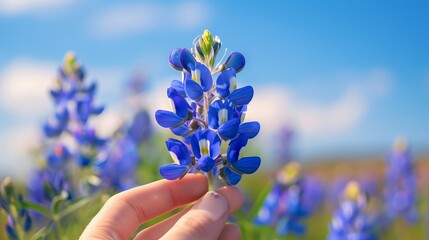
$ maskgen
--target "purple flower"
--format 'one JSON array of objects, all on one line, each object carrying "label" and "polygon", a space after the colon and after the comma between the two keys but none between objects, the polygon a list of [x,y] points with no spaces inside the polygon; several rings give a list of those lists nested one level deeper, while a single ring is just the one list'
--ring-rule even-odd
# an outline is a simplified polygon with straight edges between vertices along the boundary
[{"label": "purple flower", "polygon": [[161,166],[159,170],[161,175],[166,179],[171,180],[177,179],[182,177],[189,171],[191,167],[195,165],[191,161],[191,155],[189,150],[185,144],[178,140],[170,138],[166,142],[167,148],[174,162],[174,163],[165,166]]},{"label": "purple flower", "polygon": [[388,159],[389,163],[386,173],[385,188],[385,193],[384,197],[386,209],[385,210],[385,216],[388,221],[392,221],[401,215],[409,224],[414,224],[418,221],[417,200],[417,179],[414,171],[413,160],[404,140],[398,139],[395,143],[394,148]]},{"label": "purple flower", "polygon": [[118,191],[123,191],[135,186],[136,180],[135,172],[139,163],[140,157],[138,146],[129,135],[128,135],[117,138],[113,143],[113,147],[109,151],[104,158],[99,159],[96,163],[97,176],[100,178],[102,186],[107,189],[112,189]]},{"label": "purple flower", "polygon": [[273,187],[265,199],[257,215],[253,221],[255,225],[267,225],[276,227],[277,230],[280,235],[285,235],[291,233],[299,235],[305,234],[306,230],[304,219],[315,212],[321,204],[322,195],[321,190],[321,186],[318,182],[311,178],[302,176],[299,163],[291,162],[282,169],[277,175],[277,180]]},{"label": "purple flower", "polygon": [[[240,150],[247,144],[248,139],[254,138],[261,128],[258,122],[244,122],[244,114],[254,94],[253,88],[249,86],[237,88],[237,78],[236,73],[242,70],[245,64],[244,56],[240,53],[234,52],[230,55],[225,63],[220,63],[214,68],[215,58],[220,48],[221,44],[219,37],[213,37],[207,29],[202,36],[195,42],[192,51],[185,48],[177,48],[172,51],[169,57],[169,63],[175,69],[182,72],[182,81],[173,80],[170,85],[167,94],[172,102],[173,111],[159,110],[154,114],[159,125],[170,129],[174,135],[181,136],[183,141],[168,139],[167,146],[176,163],[160,167],[160,174],[167,179],[177,179],[183,177],[185,173],[201,171],[215,176],[214,180],[224,184],[234,185],[239,182],[242,174],[249,174],[255,172],[259,167],[261,159],[257,157],[239,157]],[[227,153],[221,153],[221,143],[229,144]],[[215,85],[213,82],[213,76],[219,73]]]},{"label": "purple flower", "polygon": [[360,185],[355,181],[350,181],[345,188],[339,208],[334,214],[329,229],[328,240],[353,239],[372,240],[376,240],[377,238],[375,231],[375,227],[368,214],[366,211],[366,205],[367,199],[363,192],[360,189]]}]

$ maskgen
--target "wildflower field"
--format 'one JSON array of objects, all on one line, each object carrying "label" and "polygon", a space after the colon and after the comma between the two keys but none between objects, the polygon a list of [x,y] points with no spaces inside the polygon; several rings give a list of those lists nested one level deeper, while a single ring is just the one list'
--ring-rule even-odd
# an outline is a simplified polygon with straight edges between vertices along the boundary
[{"label": "wildflower field", "polygon": [[[211,236],[222,239],[241,234],[241,239],[340,240],[429,240],[429,118],[429,60],[428,3],[422,2],[410,4],[384,1],[343,1],[302,3],[287,1],[270,2],[256,1],[246,4],[230,1],[111,1],[0,0],[0,178],[0,240],[83,239],[103,231],[125,239],[168,238],[179,229],[184,236]],[[210,224],[210,233],[200,230]],[[130,218],[124,209],[136,215]],[[129,198],[140,199],[130,204]]]},{"label": "wildflower field", "polygon": [[[319,161],[308,163],[293,161],[289,146],[294,136],[289,128],[284,128],[278,139],[279,147],[274,157],[280,160],[277,169],[268,168],[257,171],[263,158],[263,147],[251,143],[244,149],[250,139],[256,138],[260,130],[260,124],[256,121],[246,121],[245,116],[254,93],[252,86],[243,87],[238,84],[236,74],[245,67],[245,57],[240,53],[233,51],[224,63],[214,64],[221,45],[219,37],[213,37],[207,29],[193,44],[193,49],[179,48],[173,50],[169,57],[170,66],[181,72],[182,80],[173,80],[167,90],[167,96],[171,101],[172,110],[156,110],[154,123],[145,108],[139,104],[138,96],[142,91],[140,79],[136,79],[129,84],[129,95],[136,97],[132,106],[133,114],[122,122],[109,138],[100,137],[90,119],[102,114],[106,106],[96,104],[97,83],[86,81],[84,68],[73,52],[66,53],[53,88],[49,92],[54,108],[53,114],[49,116],[41,128],[44,136],[40,146],[33,150],[33,156],[38,162],[38,168],[34,169],[27,183],[15,183],[8,177],[2,181],[0,194],[2,223],[5,227],[0,237],[14,239],[76,239],[109,197],[116,193],[164,178],[170,181],[179,181],[185,174],[205,174],[209,179],[209,188],[215,190],[227,185],[239,185],[245,197],[245,203],[241,210],[229,218],[241,228],[242,239],[402,239],[406,238],[419,239],[426,235],[428,194],[423,183],[428,166],[423,158],[416,161],[406,141],[401,138],[396,139],[387,158]],[[153,131],[156,123],[172,132],[163,133]],[[142,225],[149,226],[167,217],[172,213]]]}]

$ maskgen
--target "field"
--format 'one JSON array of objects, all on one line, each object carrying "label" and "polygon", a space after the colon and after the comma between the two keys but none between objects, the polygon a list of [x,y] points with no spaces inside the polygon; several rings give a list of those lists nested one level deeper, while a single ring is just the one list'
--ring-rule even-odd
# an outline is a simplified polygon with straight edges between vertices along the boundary
[{"label": "field", "polygon": [[[242,232],[242,239],[325,239],[328,234],[329,226],[333,211],[336,207],[332,193],[335,183],[339,179],[370,179],[379,185],[375,186],[381,193],[384,170],[384,160],[375,158],[365,158],[367,159],[339,160],[323,161],[303,164],[303,172],[307,175],[315,177],[323,183],[324,201],[322,207],[314,214],[304,221],[307,226],[307,233],[303,236],[288,235],[284,236],[278,236],[273,228],[256,226],[252,225],[252,217],[255,213],[255,203],[263,199],[272,184],[276,172],[272,170],[262,170],[243,179],[239,186],[246,198],[246,202],[241,211],[230,219],[236,221]],[[420,219],[417,225],[411,226],[400,219],[396,221],[387,230],[380,232],[380,239],[396,240],[409,239],[423,239],[427,236],[428,206],[428,190],[424,188],[427,181],[425,174],[429,169],[429,157],[417,157],[415,167],[419,185],[419,207]],[[65,239],[77,239],[85,226],[108,198],[108,193],[104,192],[93,196],[90,202],[64,220],[64,233]],[[139,175],[140,181],[148,182],[159,178],[156,171],[157,163],[152,161],[158,157],[152,155],[153,159],[149,160],[149,164],[141,164],[139,168]],[[372,197],[370,201],[370,212],[376,212],[382,205],[379,194]],[[0,231],[0,239],[7,239],[3,227]],[[163,216],[141,227],[141,228],[167,217]],[[1,215],[0,225],[4,224],[4,215]]]}]

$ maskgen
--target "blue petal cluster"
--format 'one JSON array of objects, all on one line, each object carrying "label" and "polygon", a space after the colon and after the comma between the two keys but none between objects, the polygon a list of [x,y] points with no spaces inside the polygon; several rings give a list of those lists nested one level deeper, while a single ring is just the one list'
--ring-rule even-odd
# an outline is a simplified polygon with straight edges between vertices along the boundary
[{"label": "blue petal cluster", "polygon": [[398,139],[394,145],[394,148],[388,159],[389,161],[386,173],[385,186],[385,194],[384,198],[385,206],[385,217],[388,222],[392,221],[401,215],[407,223],[414,224],[418,221],[417,198],[417,180],[414,168],[413,159],[403,139]]},{"label": "blue petal cluster", "polygon": [[[93,103],[97,86],[95,82],[88,84],[84,81],[85,76],[84,71],[80,64],[78,63],[74,54],[70,52],[65,57],[63,65],[60,67],[55,89],[50,91],[54,106],[55,112],[43,126],[45,136],[54,142],[52,149],[47,156],[47,165],[53,169],[59,169],[63,167],[69,159],[75,159],[77,164],[81,167],[88,167],[95,159],[94,153],[105,147],[107,140],[99,137],[96,133],[95,129],[88,124],[89,117],[101,114],[104,110],[104,106],[100,106]],[[72,151],[63,144],[60,138],[65,135],[69,135],[75,141],[77,148]]]},{"label": "blue petal cluster", "polygon": [[[206,30],[202,36],[195,42],[192,50],[181,48],[174,49],[170,54],[169,62],[172,67],[182,73],[182,79],[172,81],[167,91],[167,97],[171,100],[172,111],[166,110],[158,110],[155,114],[156,120],[160,126],[170,129],[172,133],[182,138],[182,141],[171,138],[166,141],[167,148],[172,156],[174,163],[159,168],[160,174],[165,178],[171,180],[180,178],[189,173],[201,171],[207,173],[213,174],[217,180],[223,184],[234,185],[239,182],[243,174],[250,174],[256,171],[259,167],[261,160],[258,156],[246,157],[241,157],[241,150],[246,146],[249,139],[253,138],[258,134],[260,127],[259,122],[244,122],[245,113],[254,93],[252,86],[238,87],[236,74],[245,67],[245,58],[241,53],[235,52],[231,53],[225,63],[220,63],[214,66],[214,62],[221,45],[219,37],[214,37]],[[221,152],[221,145],[228,145],[226,154]]]},{"label": "blue petal cluster", "polygon": [[354,239],[365,240],[374,240],[378,239],[375,231],[375,227],[374,223],[366,211],[367,203],[367,198],[360,188],[359,184],[354,181],[350,181],[347,185],[343,193],[343,197],[338,210],[334,213],[332,221],[329,228],[329,234],[327,238],[329,240],[350,240]]},{"label": "blue petal cluster", "polygon": [[292,162],[287,165],[278,173],[276,182],[264,201],[257,215],[253,221],[254,225],[266,225],[275,227],[279,235],[285,235],[291,233],[298,235],[303,235],[306,231],[306,227],[303,221],[312,214],[320,207],[322,199],[322,189],[320,183],[314,179],[307,176],[303,176],[300,172],[300,166],[297,162]]},{"label": "blue petal cluster", "polygon": [[[28,185],[29,193],[29,198],[34,202],[49,206],[53,198],[61,194],[67,194],[67,199],[72,199],[86,194],[86,192],[81,191],[83,186],[87,184],[88,174],[95,174],[91,171],[86,171],[86,175],[75,169],[92,168],[94,164],[102,155],[106,150],[108,140],[98,136],[95,129],[89,123],[90,118],[103,113],[104,107],[95,104],[94,100],[97,87],[96,83],[87,83],[85,80],[85,74],[83,68],[77,61],[75,54],[71,52],[66,54],[63,64],[59,68],[55,86],[50,92],[54,108],[54,112],[43,126],[43,131],[46,137],[43,151],[47,152],[44,158],[46,161],[42,164],[42,168],[38,169],[32,174]],[[74,169],[72,174],[70,169]]]}]

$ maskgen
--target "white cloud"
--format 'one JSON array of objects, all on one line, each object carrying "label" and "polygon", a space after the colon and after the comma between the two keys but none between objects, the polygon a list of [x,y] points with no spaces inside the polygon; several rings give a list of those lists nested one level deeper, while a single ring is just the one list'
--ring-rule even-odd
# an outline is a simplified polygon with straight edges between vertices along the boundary
[{"label": "white cloud", "polygon": [[73,1],[71,0],[0,0],[0,13],[7,15],[16,15],[24,13],[31,13],[44,12],[68,5]]},{"label": "white cloud", "polygon": [[149,32],[159,28],[175,28],[190,29],[202,26],[207,22],[209,16],[208,7],[202,2],[192,1],[194,2],[187,2],[164,4],[155,2],[151,3],[145,2],[120,4],[112,5],[100,10],[94,17],[90,26],[92,32],[98,36],[107,37],[117,37],[134,33]]},{"label": "white cloud", "polygon": [[35,159],[30,158],[30,150],[36,148],[39,141],[40,137],[39,133],[35,127],[27,126],[21,126],[18,128],[14,128],[6,130],[1,133],[0,143],[1,147],[0,162],[0,176],[5,176],[7,175],[20,180],[25,180],[29,175],[30,171],[34,168],[35,164]]},{"label": "white cloud", "polygon": [[374,98],[386,95],[390,91],[391,85],[391,76],[388,71],[382,70],[377,70],[362,74],[347,75],[353,79],[347,88],[333,101],[325,103],[310,98],[309,96],[297,95],[293,93],[288,89],[277,86],[255,87],[255,96],[250,105],[247,116],[247,120],[258,120],[261,124],[261,132],[264,134],[271,134],[285,125],[292,125],[300,135],[311,137],[344,133],[350,130],[358,124],[365,116],[371,105]]},{"label": "white cloud", "polygon": [[50,107],[48,93],[49,88],[54,81],[57,67],[55,64],[48,62],[44,62],[27,59],[16,59],[8,64],[2,71],[0,78],[0,108],[2,108],[14,115],[22,117],[31,116],[43,116]]}]

